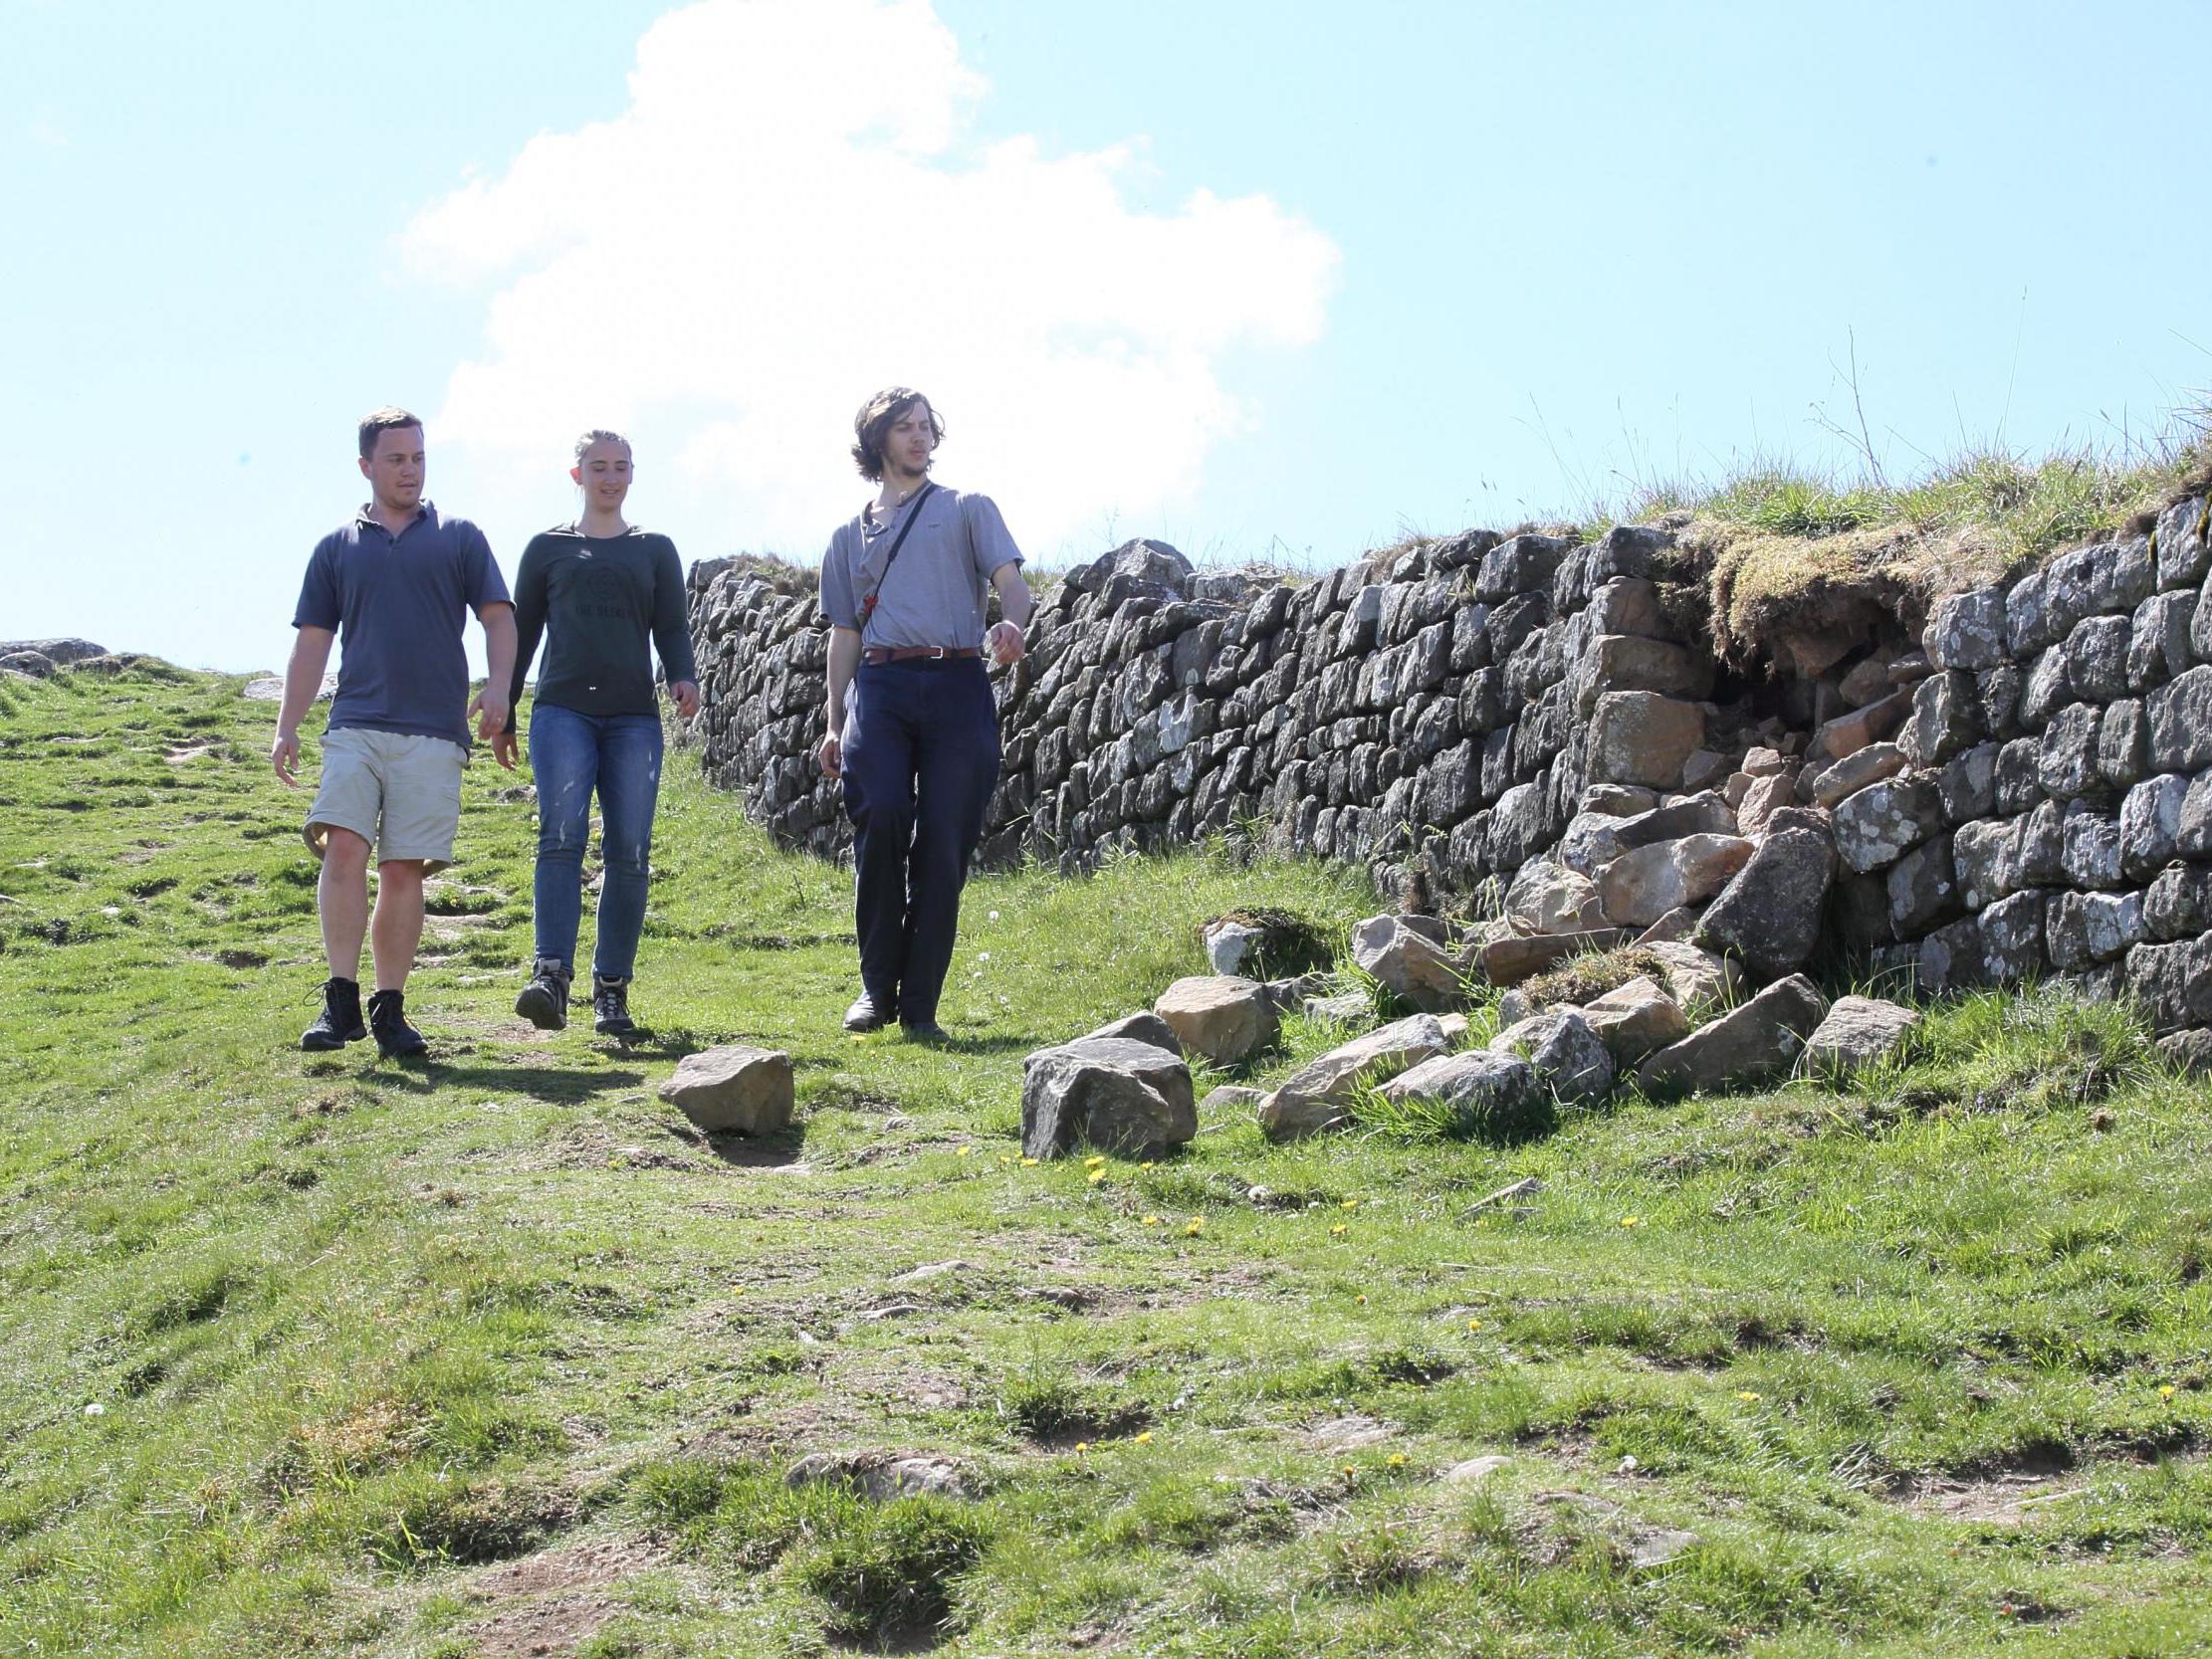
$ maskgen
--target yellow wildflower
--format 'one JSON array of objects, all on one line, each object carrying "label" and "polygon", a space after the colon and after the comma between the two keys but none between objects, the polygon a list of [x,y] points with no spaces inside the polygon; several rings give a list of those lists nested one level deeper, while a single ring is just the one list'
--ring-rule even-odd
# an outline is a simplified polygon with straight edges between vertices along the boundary
[{"label": "yellow wildflower", "polygon": [[1106,1177],[1108,1172],[1102,1168],[1091,1170],[1087,1176],[1087,1181],[1091,1184],[1101,1183]]},{"label": "yellow wildflower", "polygon": [[1345,1235],[1347,1231],[1347,1227],[1341,1223],[1330,1227],[1330,1235],[1333,1237],[1340,1237]]},{"label": "yellow wildflower", "polygon": [[1466,1328],[1470,1333],[1480,1331],[1482,1327],[1480,1319],[1469,1319]]},{"label": "yellow wildflower", "polygon": [[1403,1452],[1395,1452],[1388,1457],[1387,1462],[1391,1467],[1401,1467],[1409,1461],[1408,1455]]},{"label": "yellow wildflower", "polygon": [[1360,1200],[1355,1197],[1343,1200],[1340,1207],[1346,1210],[1358,1208]]},{"label": "yellow wildflower", "polygon": [[1152,1431],[1146,1430],[1138,1433],[1134,1438],[1134,1444],[1149,1444],[1153,1439]]},{"label": "yellow wildflower", "polygon": [[956,1156],[963,1158],[969,1157],[973,1155],[974,1148],[970,1145],[961,1145],[956,1152]]},{"label": "yellow wildflower", "polygon": [[1193,1218],[1186,1226],[1185,1233],[1188,1238],[1198,1236],[1203,1232],[1204,1224],[1203,1218]]},{"label": "yellow wildflower", "polygon": [[1092,1154],[1085,1159],[1085,1167],[1090,1168],[1095,1168],[1105,1164],[1106,1158],[1101,1154]]},{"label": "yellow wildflower", "polygon": [[1620,1224],[1623,1228],[1632,1228],[1642,1225],[1642,1217],[1634,1215],[1622,1217]]},{"label": "yellow wildflower", "polygon": [[1755,1391],[1745,1389],[1736,1391],[1736,1397],[1740,1400],[1747,1402],[1758,1402],[1762,1398],[1761,1394]]},{"label": "yellow wildflower", "polygon": [[2175,1386],[2171,1384],[2162,1384],[2158,1390],[2161,1400],[2169,1400],[2173,1398],[2176,1392]]},{"label": "yellow wildflower", "polygon": [[1148,1227],[1163,1225],[1163,1217],[1157,1214],[1147,1214],[1142,1219],[1141,1224]]}]

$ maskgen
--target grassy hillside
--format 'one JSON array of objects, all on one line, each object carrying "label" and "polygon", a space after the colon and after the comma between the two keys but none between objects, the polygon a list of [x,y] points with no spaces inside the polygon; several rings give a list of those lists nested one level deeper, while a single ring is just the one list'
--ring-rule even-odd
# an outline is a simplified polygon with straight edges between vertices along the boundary
[{"label": "grassy hillside", "polygon": [[[1135,1007],[1201,961],[1198,924],[1232,905],[1280,905],[1340,931],[1376,899],[1343,873],[1197,853],[1065,883],[1031,872],[973,887],[942,1053],[835,1029],[852,980],[844,878],[771,849],[677,757],[670,766],[636,1006],[661,1037],[625,1054],[579,1030],[542,1035],[508,1012],[528,943],[530,808],[488,762],[470,772],[461,867],[440,883],[412,1002],[434,1054],[415,1068],[296,1051],[321,973],[301,810],[262,760],[270,715],[228,680],[144,671],[0,691],[0,1654],[130,1656],[782,1655],[884,1647],[972,1655],[2185,1655],[2212,1646],[2212,1203],[2204,1091],[2160,1074],[2123,1017],[2040,997],[1969,999],[1931,1017],[1908,1065],[1851,1086],[1572,1116],[1549,1138],[1511,1148],[1373,1134],[1278,1149],[1224,1115],[1178,1160],[1027,1165],[1016,1145],[1020,1055]],[[793,1052],[802,1116],[783,1143],[703,1142],[652,1093],[686,1049],[737,1038]],[[813,1453],[926,1455],[952,1490],[876,1500],[854,1483],[785,1483]],[[1334,1039],[1298,1025],[1261,1080]],[[1541,1191],[1480,1208],[1481,1196],[1532,1175]]]}]

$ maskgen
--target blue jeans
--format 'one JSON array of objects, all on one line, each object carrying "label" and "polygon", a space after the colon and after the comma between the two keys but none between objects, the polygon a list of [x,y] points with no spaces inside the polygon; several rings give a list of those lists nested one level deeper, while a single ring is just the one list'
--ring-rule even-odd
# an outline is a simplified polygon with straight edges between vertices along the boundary
[{"label": "blue jeans", "polygon": [[536,954],[571,970],[581,907],[581,866],[588,839],[592,795],[597,792],[602,816],[603,880],[598,907],[593,972],[612,979],[631,976],[647,899],[650,841],[663,753],[663,734],[659,718],[649,715],[587,716],[558,706],[537,705],[531,715],[528,751],[539,794],[540,829],[534,888]]},{"label": "blue jeans", "polygon": [[933,1023],[956,938],[960,896],[998,776],[1000,749],[994,693],[981,660],[914,660],[860,667],[854,679],[842,741],[843,796],[854,830],[856,930],[863,986],[876,1003],[912,1026]]}]

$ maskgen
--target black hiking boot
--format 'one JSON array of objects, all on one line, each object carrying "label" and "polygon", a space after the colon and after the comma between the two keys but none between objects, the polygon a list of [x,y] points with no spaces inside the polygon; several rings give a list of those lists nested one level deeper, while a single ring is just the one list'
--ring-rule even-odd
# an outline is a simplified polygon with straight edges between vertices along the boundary
[{"label": "black hiking boot", "polygon": [[404,1010],[403,992],[397,989],[373,992],[367,1003],[368,1023],[381,1056],[388,1058],[407,1058],[426,1054],[428,1045],[421,1034],[406,1021]]},{"label": "black hiking boot", "polygon": [[571,977],[570,969],[556,959],[537,957],[533,964],[533,976],[517,997],[514,1010],[539,1029],[555,1031],[565,1029]]},{"label": "black hiking boot", "polygon": [[354,980],[332,977],[323,985],[324,1008],[300,1039],[302,1050],[324,1052],[341,1049],[346,1043],[364,1038],[369,1033],[363,1022],[358,982]]},{"label": "black hiking boot", "polygon": [[854,1033],[870,1032],[883,1028],[896,1016],[896,1002],[880,1002],[870,993],[864,991],[850,1006],[843,1017],[843,1030]]},{"label": "black hiking boot", "polygon": [[934,1017],[925,1016],[918,1019],[901,1019],[901,1030],[905,1041],[928,1047],[941,1047],[950,1043],[951,1037],[936,1021]]},{"label": "black hiking boot", "polygon": [[611,978],[594,973],[593,994],[594,1029],[597,1034],[622,1038],[632,1035],[637,1028],[627,1009],[627,992],[631,982],[629,978]]}]

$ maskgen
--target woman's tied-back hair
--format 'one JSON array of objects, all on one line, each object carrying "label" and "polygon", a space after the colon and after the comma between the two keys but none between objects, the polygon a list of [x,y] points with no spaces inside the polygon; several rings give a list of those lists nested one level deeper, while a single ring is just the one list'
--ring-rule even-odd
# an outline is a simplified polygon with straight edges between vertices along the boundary
[{"label": "woman's tied-back hair", "polygon": [[626,449],[632,448],[628,439],[621,433],[607,429],[590,429],[581,434],[575,441],[573,449],[574,460],[579,464],[592,445],[601,442],[617,443]]},{"label": "woman's tied-back hair", "polygon": [[385,430],[419,428],[422,424],[418,417],[397,406],[384,406],[361,418],[358,424],[358,448],[360,457],[364,462],[373,456],[380,434]]},{"label": "woman's tied-back hair", "polygon": [[895,386],[878,392],[863,405],[855,419],[856,441],[850,452],[863,479],[880,484],[884,476],[883,446],[889,432],[918,402],[928,410],[934,441],[942,444],[946,429],[942,418],[924,394],[909,387]]}]

